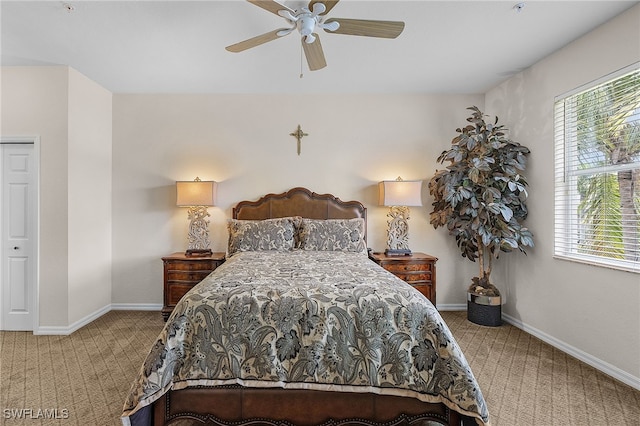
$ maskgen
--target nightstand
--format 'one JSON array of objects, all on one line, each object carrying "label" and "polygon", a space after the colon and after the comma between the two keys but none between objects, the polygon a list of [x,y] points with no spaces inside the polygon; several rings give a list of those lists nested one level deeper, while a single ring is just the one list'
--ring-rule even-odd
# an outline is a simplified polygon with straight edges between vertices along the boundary
[{"label": "nightstand", "polygon": [[383,253],[370,253],[369,258],[388,271],[392,273],[411,285],[418,290],[430,300],[435,307],[436,301],[436,264],[437,258],[420,252],[414,252],[410,255],[398,256],[387,256]]},{"label": "nightstand", "polygon": [[162,311],[163,319],[166,321],[177,303],[186,293],[225,261],[225,252],[215,252],[208,256],[186,256],[184,252],[178,252],[162,258],[164,265],[164,305]]}]

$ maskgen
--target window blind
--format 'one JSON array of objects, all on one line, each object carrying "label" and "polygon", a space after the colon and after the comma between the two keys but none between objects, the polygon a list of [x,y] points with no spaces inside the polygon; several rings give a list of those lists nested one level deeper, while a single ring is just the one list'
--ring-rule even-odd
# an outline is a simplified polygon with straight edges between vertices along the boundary
[{"label": "window blind", "polygon": [[554,248],[556,256],[633,271],[640,272],[640,64],[635,64],[604,79],[573,91],[556,99],[554,110],[555,136],[555,221]]}]

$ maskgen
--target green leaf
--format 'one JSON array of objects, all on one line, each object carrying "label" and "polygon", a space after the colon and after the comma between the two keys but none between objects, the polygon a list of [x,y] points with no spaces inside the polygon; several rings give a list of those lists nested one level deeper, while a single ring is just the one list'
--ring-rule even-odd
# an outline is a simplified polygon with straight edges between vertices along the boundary
[{"label": "green leaf", "polygon": [[513,217],[513,210],[508,207],[504,205],[501,205],[500,207],[500,211],[503,217],[506,222],[510,222],[512,217]]},{"label": "green leaf", "polygon": [[496,215],[501,213],[500,207],[499,207],[497,203],[489,203],[487,206],[487,210]]},{"label": "green leaf", "polygon": [[469,172],[469,177],[474,183],[478,183],[478,182],[480,178],[480,171],[476,168],[472,168]]},{"label": "green leaf", "polygon": [[521,244],[525,246],[533,247],[534,245],[533,239],[531,237],[527,236],[522,236],[521,239]]},{"label": "green leaf", "polygon": [[472,197],[473,193],[469,190],[463,187],[461,187],[458,189],[460,194],[463,198],[468,199]]}]

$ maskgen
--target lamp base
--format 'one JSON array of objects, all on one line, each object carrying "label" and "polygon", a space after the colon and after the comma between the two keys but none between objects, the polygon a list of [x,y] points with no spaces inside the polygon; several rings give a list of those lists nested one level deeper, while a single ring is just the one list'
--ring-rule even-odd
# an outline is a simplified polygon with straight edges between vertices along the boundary
[{"label": "lamp base", "polygon": [[212,250],[210,249],[189,249],[185,251],[185,256],[190,257],[204,257],[212,255]]},{"label": "lamp base", "polygon": [[385,251],[385,255],[388,256],[410,256],[413,252],[409,249],[386,249]]}]

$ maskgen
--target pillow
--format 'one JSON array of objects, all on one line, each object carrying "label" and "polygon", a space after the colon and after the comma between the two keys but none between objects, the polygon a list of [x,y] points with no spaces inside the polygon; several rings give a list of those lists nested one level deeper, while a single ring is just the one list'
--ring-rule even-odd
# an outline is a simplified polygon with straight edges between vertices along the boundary
[{"label": "pillow", "polygon": [[303,218],[300,225],[299,234],[299,247],[304,250],[329,251],[367,252],[364,239],[365,231],[365,223],[363,218],[345,219],[332,219],[320,220]]},{"label": "pillow", "polygon": [[280,251],[288,251],[294,249],[294,238],[295,228],[293,218],[274,218],[276,219],[254,220],[245,220],[229,219],[227,223],[227,228],[229,233],[228,248],[228,255],[230,256],[237,252],[244,251],[265,251],[269,250]]}]

